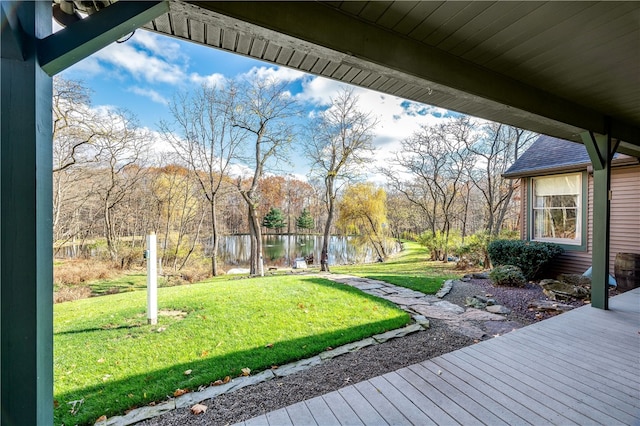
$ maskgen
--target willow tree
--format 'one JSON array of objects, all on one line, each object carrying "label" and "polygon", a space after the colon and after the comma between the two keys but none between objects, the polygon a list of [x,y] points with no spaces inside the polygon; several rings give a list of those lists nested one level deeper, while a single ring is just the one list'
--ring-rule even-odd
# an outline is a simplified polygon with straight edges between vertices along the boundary
[{"label": "willow tree", "polygon": [[233,126],[246,132],[245,143],[247,150],[246,164],[251,168],[250,176],[237,179],[237,187],[248,208],[248,219],[250,235],[250,274],[264,276],[261,223],[259,213],[260,201],[259,184],[266,167],[273,163],[286,158],[287,151],[294,138],[294,118],[300,114],[296,101],[287,90],[287,83],[270,78],[263,79],[256,77],[251,80],[244,80],[240,86],[238,102],[232,112]]},{"label": "willow tree", "polygon": [[386,192],[381,188],[376,188],[374,184],[369,182],[365,183],[357,183],[346,188],[338,205],[338,214],[337,225],[349,233],[354,233],[368,240],[376,252],[378,260],[385,260],[387,256],[385,248],[384,237],[385,227],[387,222],[386,211]]},{"label": "willow tree", "polygon": [[321,256],[321,271],[329,271],[328,258],[328,251],[330,232],[336,209],[336,201],[339,191],[345,183],[354,179],[362,173],[364,164],[369,160],[374,150],[373,141],[373,131],[378,121],[369,113],[364,112],[359,109],[357,96],[351,90],[343,89],[336,97],[331,99],[331,105],[325,110],[317,114],[309,128],[304,147],[304,151],[311,162],[312,173],[324,181],[325,195],[325,203],[327,210],[327,217],[324,228]]}]

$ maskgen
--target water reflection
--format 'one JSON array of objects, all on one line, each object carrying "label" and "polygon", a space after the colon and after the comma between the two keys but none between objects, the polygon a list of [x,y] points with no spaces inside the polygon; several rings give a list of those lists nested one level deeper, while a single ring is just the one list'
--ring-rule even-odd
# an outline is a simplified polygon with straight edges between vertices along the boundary
[{"label": "water reflection", "polygon": [[[263,239],[264,260],[267,266],[287,267],[291,265],[295,258],[308,258],[312,256],[315,264],[319,264],[322,245],[322,237],[315,235],[265,235]],[[356,237],[332,236],[329,245],[329,265],[372,262],[378,258],[374,249],[368,244],[360,243]],[[248,235],[225,236],[220,241],[219,256],[223,263],[233,266],[248,266],[250,256],[250,240]],[[395,242],[391,241],[386,249],[392,254],[395,250]]]}]

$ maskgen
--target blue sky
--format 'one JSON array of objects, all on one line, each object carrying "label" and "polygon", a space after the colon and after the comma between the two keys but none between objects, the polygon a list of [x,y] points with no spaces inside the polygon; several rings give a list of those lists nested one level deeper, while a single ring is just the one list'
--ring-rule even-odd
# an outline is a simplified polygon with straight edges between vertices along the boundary
[{"label": "blue sky", "polygon": [[[271,75],[289,82],[291,93],[300,100],[308,111],[327,105],[331,98],[345,85],[335,81],[302,73],[294,70],[150,32],[138,29],[132,37],[123,43],[114,43],[61,73],[64,78],[83,81],[92,91],[92,107],[123,107],[136,115],[141,125],[157,132],[159,120],[172,120],[167,105],[177,91],[194,90],[204,83],[214,84],[225,79],[232,79],[244,74]],[[448,114],[447,110],[413,102],[361,88],[355,88],[355,93],[359,96],[361,109],[371,112],[378,120],[375,142],[379,150],[377,157],[382,161],[392,155],[401,140],[409,136],[423,124],[434,124]],[[286,171],[303,176],[308,169],[306,164],[299,162]]]}]

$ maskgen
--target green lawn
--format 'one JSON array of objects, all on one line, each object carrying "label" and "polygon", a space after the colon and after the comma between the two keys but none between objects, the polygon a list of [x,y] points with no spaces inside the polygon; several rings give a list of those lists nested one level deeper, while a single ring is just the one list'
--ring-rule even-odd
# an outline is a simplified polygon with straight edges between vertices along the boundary
[{"label": "green lawn", "polygon": [[434,294],[439,290],[445,280],[457,277],[459,273],[454,270],[455,264],[429,261],[429,254],[425,248],[414,242],[404,242],[404,250],[390,258],[386,262],[343,266],[331,266],[331,272],[354,275],[383,281],[422,292],[426,294]]},{"label": "green lawn", "polygon": [[[56,424],[91,424],[103,414],[109,416],[123,413],[127,409],[165,398],[179,388],[193,390],[229,375],[235,378],[246,366],[255,372],[316,354],[326,349],[405,325],[410,319],[408,315],[390,303],[367,295],[353,288],[315,277],[294,275],[248,279],[216,280],[201,284],[159,289],[159,309],[166,311],[156,326],[146,325],[146,292],[136,291],[58,304],[54,308],[54,391],[56,403],[55,416]],[[70,413],[73,401],[77,401],[75,414]]]}]

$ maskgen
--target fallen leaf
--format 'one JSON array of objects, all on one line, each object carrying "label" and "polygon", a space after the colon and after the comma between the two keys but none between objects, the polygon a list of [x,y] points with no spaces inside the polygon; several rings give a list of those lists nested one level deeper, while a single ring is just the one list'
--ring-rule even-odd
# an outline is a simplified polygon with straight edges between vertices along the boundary
[{"label": "fallen leaf", "polygon": [[209,353],[209,351],[205,350],[202,351],[200,356],[203,357],[207,356]]},{"label": "fallen leaf", "polygon": [[251,369],[247,367],[241,369],[242,373],[242,376],[249,376],[251,371]]},{"label": "fallen leaf", "polygon": [[99,363],[103,363],[105,362],[104,358],[101,358],[96,361]]},{"label": "fallen leaf", "polygon": [[103,422],[107,420],[107,416],[105,415],[103,415],[99,417],[96,421],[96,423],[101,422]]},{"label": "fallen leaf", "polygon": [[329,346],[324,350],[329,351],[334,349],[330,346]]},{"label": "fallen leaf", "polygon": [[212,385],[214,386],[218,386],[223,384],[223,381],[221,380],[217,380],[213,382]]},{"label": "fallen leaf", "polygon": [[273,343],[267,343],[269,344],[265,345],[265,348],[271,348],[273,347]]},{"label": "fallen leaf", "polygon": [[187,393],[187,390],[178,388],[180,389],[178,389],[173,393],[174,397],[178,397]]},{"label": "fallen leaf", "polygon": [[201,414],[205,413],[208,407],[202,404],[195,404],[195,405],[191,407],[191,412],[195,415]]},{"label": "fallen leaf", "polygon": [[271,369],[277,369],[280,367],[277,365],[273,365],[272,364]]},{"label": "fallen leaf", "polygon": [[189,375],[193,372],[191,371],[193,370],[189,369],[185,371],[184,370],[184,375]]},{"label": "fallen leaf", "polygon": [[226,376],[223,380],[224,385],[225,384],[230,382],[231,381],[231,377],[230,376]]},{"label": "fallen leaf", "polygon": [[54,407],[54,408],[58,408],[59,406],[59,402],[56,400],[53,401]]},{"label": "fallen leaf", "polygon": [[166,330],[166,327],[159,327],[157,330],[158,333],[162,332]]}]

